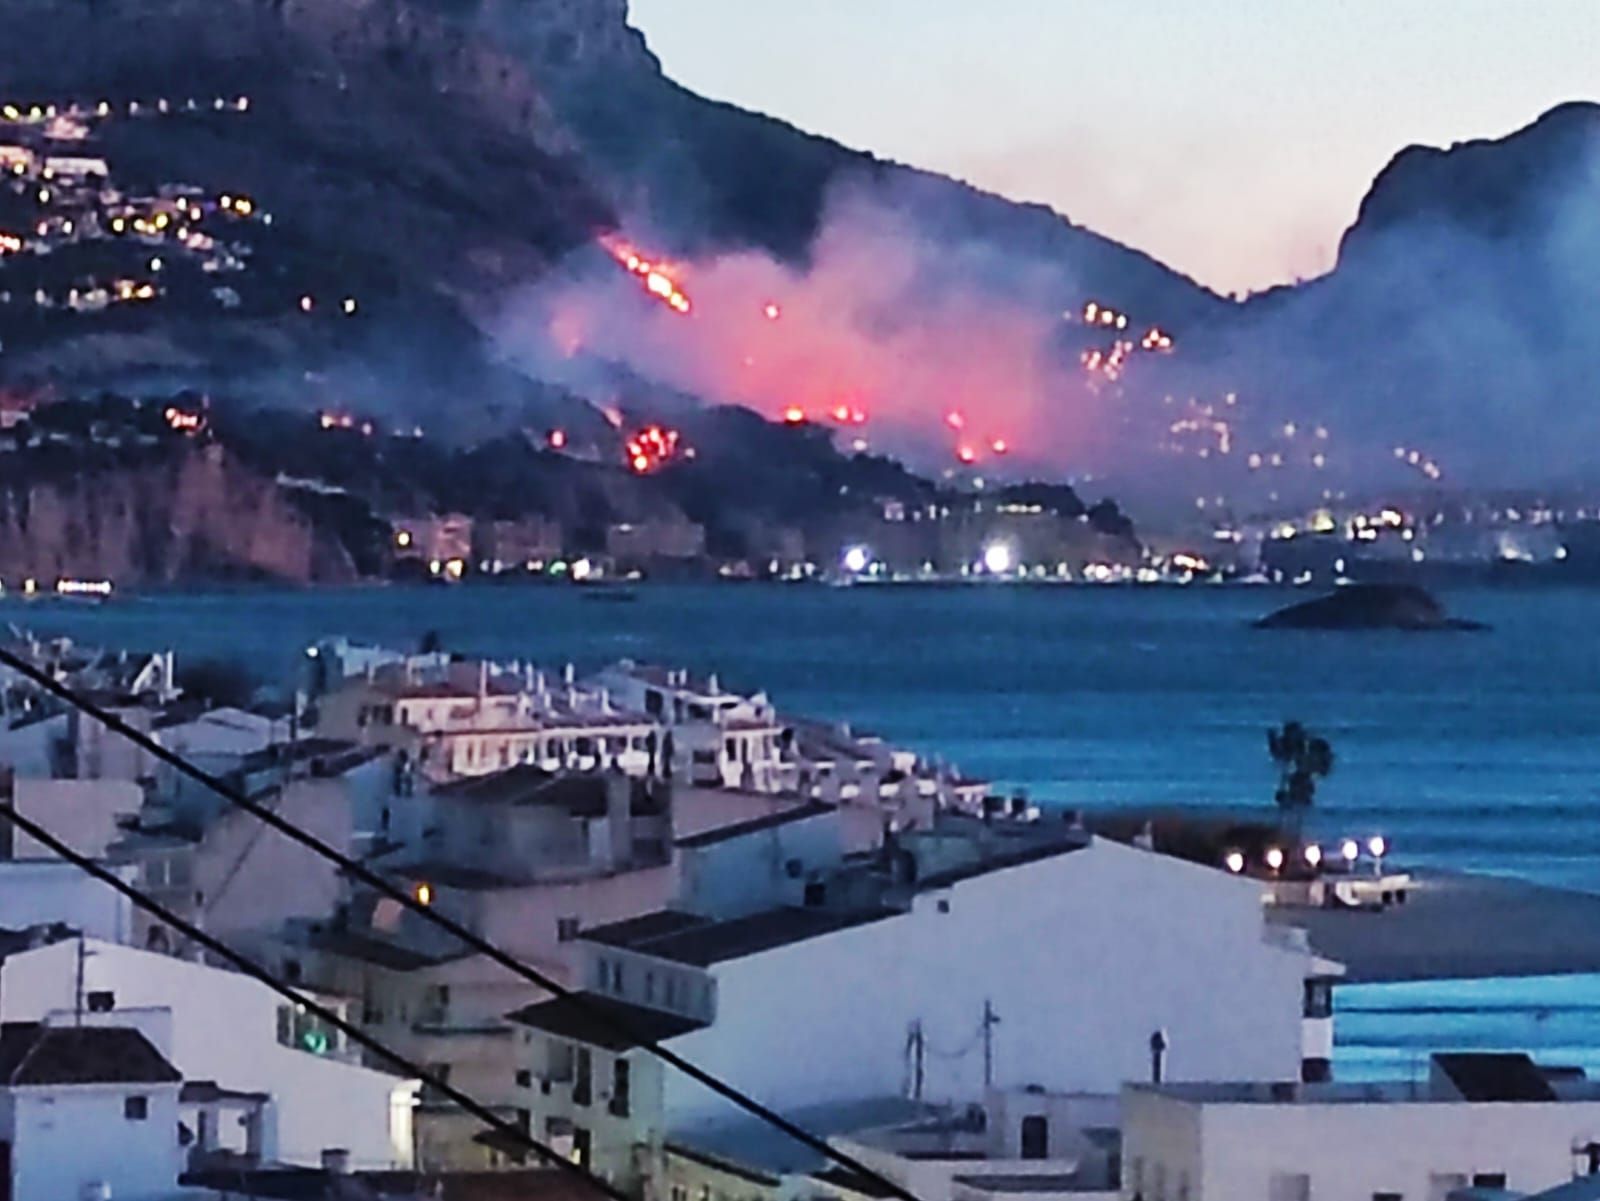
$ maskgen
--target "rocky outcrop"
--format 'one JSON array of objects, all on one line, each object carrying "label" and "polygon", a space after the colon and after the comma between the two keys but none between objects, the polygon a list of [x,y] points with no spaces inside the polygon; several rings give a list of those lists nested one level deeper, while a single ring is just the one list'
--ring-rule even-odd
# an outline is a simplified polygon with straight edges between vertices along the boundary
[{"label": "rocky outcrop", "polygon": [[348,553],[331,537],[315,528],[272,481],[241,468],[216,445],[169,450],[139,462],[60,474],[57,478],[8,479],[0,489],[0,580],[10,589],[31,578],[48,588],[61,578],[112,579],[120,585],[151,585],[203,579],[265,579],[296,583],[349,581],[356,575]]},{"label": "rocky outcrop", "polygon": [[1326,596],[1286,607],[1257,621],[1254,626],[1263,629],[1442,631],[1486,629],[1481,623],[1449,616],[1437,599],[1421,588],[1408,585],[1366,584],[1342,586]]}]

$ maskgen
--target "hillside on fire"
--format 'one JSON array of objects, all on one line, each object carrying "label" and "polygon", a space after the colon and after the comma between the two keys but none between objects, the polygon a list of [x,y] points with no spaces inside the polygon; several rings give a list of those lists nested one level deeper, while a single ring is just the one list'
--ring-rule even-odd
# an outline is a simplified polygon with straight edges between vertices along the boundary
[{"label": "hillside on fire", "polygon": [[[1500,141],[1401,153],[1375,183],[1329,277],[1236,303],[1043,207],[1010,202],[689,92],[669,78],[628,20],[626,0],[163,0],[156,10],[133,0],[0,0],[0,386],[16,397],[201,394],[306,413],[362,413],[458,447],[553,430],[641,475],[667,447],[638,440],[652,427],[682,427],[700,407],[737,406],[827,440],[839,455],[894,460],[949,489],[1038,478],[1086,480],[1151,512],[1234,510],[1383,486],[1507,481],[1498,448],[1515,437],[1546,452],[1545,465],[1579,474],[1599,349],[1577,317],[1597,300],[1597,108],[1573,104]],[[560,471],[566,447],[546,444],[532,471]]]}]

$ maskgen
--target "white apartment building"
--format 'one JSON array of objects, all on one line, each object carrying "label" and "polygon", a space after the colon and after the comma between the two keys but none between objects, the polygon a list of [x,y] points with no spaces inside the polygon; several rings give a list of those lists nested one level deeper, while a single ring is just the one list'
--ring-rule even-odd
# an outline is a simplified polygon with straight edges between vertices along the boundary
[{"label": "white apartment building", "polygon": [[579,689],[571,672],[554,682],[535,669],[513,670],[486,663],[452,663],[436,671],[423,671],[409,663],[377,667],[364,676],[346,680],[318,702],[318,731],[325,736],[400,750],[422,773],[436,778],[488,774],[515,765],[533,765],[548,771],[618,768],[635,776],[649,773],[656,753],[657,722],[615,703],[604,689]]},{"label": "white apartment building", "polygon": [[[353,1050],[342,1045],[342,1037],[250,977],[159,954],[95,940],[72,939],[9,956],[0,967],[0,1015],[5,1021],[60,1022],[85,1012],[100,1024],[137,1026],[186,1079],[210,1081],[225,1089],[269,1095],[277,1126],[259,1139],[265,1155],[287,1163],[315,1165],[331,1145],[348,1151],[351,1165],[375,1168],[408,1167],[412,1159],[412,1111],[420,1084],[362,1066]],[[350,1002],[323,999],[333,1008],[348,1010]]]},{"label": "white apartment building", "polygon": [[615,696],[620,704],[660,723],[671,737],[670,758],[673,778],[692,784],[767,793],[781,791],[793,783],[783,767],[783,726],[766,694],[744,696],[723,690],[716,676],[694,677],[691,672],[643,665],[624,660],[599,672],[593,682]]},{"label": "white apartment building", "polygon": [[1524,1054],[1436,1054],[1427,1079],[1382,1084],[1184,1083],[1130,1085],[1123,1095],[1123,1198],[1142,1201],[1443,1201],[1469,1189],[1534,1193],[1600,1173],[1600,1086],[1569,1073],[1543,1071]]},{"label": "white apartment building", "polygon": [[[669,910],[586,932],[588,993],[650,1030],[671,1025],[670,1047],[724,1080],[784,1111],[901,1093],[915,1075],[924,1099],[958,1101],[998,1087],[1109,1094],[1136,1079],[1204,1080],[1239,1072],[1242,1063],[1271,1078],[1298,1078],[1303,1070],[1305,982],[1320,970],[1305,945],[1276,938],[1265,926],[1257,886],[1222,873],[1121,845],[1031,828],[970,823],[962,838],[907,838],[887,858],[897,882],[877,903],[852,901],[850,878],[796,882],[802,902],[720,920]],[[616,1049],[593,1041],[560,1009],[534,1008],[517,1015],[534,1035],[524,1052],[540,1087],[529,1096],[536,1123],[569,1122],[622,1175],[616,1152],[658,1147],[667,1135],[727,1116],[725,1101],[672,1072],[654,1084],[646,1065],[630,1066],[629,1135],[579,1101],[565,1065],[587,1047],[591,1079],[604,1082],[615,1069]],[[779,1047],[804,1047],[804,1054],[774,1054]]]}]

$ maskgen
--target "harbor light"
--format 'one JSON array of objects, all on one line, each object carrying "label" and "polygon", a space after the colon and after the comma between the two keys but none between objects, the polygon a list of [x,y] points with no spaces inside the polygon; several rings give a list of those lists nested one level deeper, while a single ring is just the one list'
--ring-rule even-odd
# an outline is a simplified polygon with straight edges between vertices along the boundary
[{"label": "harbor light", "polygon": [[983,554],[983,564],[986,571],[995,575],[1004,575],[1012,570],[1014,563],[1013,553],[1009,545],[996,541],[985,548]]},{"label": "harbor light", "polygon": [[843,557],[843,565],[846,570],[854,574],[863,573],[871,564],[871,555],[867,548],[860,545],[855,545],[846,550]]},{"label": "harbor light", "polygon": [[1368,841],[1368,849],[1373,858],[1381,860],[1387,852],[1387,845],[1385,840],[1382,836],[1376,835]]},{"label": "harbor light", "polygon": [[1235,874],[1239,874],[1244,870],[1245,858],[1242,852],[1235,850],[1227,853],[1224,862],[1228,871]]},{"label": "harbor light", "polygon": [[1284,851],[1278,847],[1272,847],[1267,850],[1265,858],[1268,867],[1274,872],[1281,871],[1284,865],[1285,857]]},{"label": "harbor light", "polygon": [[1320,846],[1315,843],[1305,846],[1303,854],[1307,865],[1314,869],[1320,866],[1323,859],[1323,852]]},{"label": "harbor light", "polygon": [[1346,838],[1341,845],[1341,855],[1348,865],[1353,867],[1359,856],[1360,850],[1359,845],[1356,840]]}]

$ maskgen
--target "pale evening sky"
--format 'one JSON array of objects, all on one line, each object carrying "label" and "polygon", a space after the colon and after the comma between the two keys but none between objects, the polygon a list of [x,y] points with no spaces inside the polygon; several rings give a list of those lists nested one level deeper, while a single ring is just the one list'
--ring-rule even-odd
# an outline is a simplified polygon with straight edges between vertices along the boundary
[{"label": "pale evening sky", "polygon": [[1146,251],[1222,291],[1257,288],[1326,270],[1369,182],[1397,149],[1414,142],[1438,145],[1510,132],[1562,100],[1600,99],[1600,0],[1101,0],[631,0],[632,17],[672,76],[699,92],[775,115],[893,159],[955,175],[1014,198],[1047,202],[1073,220]]}]

